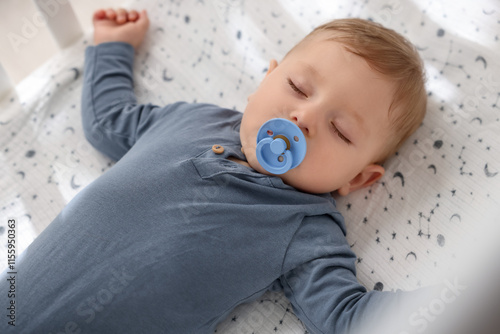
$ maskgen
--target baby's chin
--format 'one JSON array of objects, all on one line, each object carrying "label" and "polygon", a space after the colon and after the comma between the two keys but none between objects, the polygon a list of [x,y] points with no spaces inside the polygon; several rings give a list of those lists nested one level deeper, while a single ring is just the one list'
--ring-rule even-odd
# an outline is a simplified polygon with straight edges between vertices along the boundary
[{"label": "baby's chin", "polygon": [[242,150],[250,167],[259,172],[266,175],[273,175],[273,174],[267,171],[262,167],[258,161],[255,151],[256,151],[256,147],[252,147],[242,147]]},{"label": "baby's chin", "polygon": [[247,161],[251,168],[263,174],[270,175],[260,164],[257,159],[256,154],[256,144],[250,144],[257,140],[252,136],[247,136],[245,131],[242,128],[240,131],[240,139],[242,147],[242,153],[244,154]]},{"label": "baby's chin", "polygon": [[313,193],[317,192],[314,186],[312,186],[303,180],[301,176],[301,172],[299,170],[300,166],[296,168],[290,170],[285,173],[281,174],[274,174],[266,170],[262,167],[258,161],[256,154],[256,145],[247,145],[246,141],[242,139],[242,150],[250,167],[262,174],[272,176],[277,176],[281,178],[284,183],[297,189],[306,192]]},{"label": "baby's chin", "polygon": [[331,192],[327,189],[323,189],[324,185],[313,184],[304,179],[301,174],[305,171],[300,171],[300,166],[290,170],[285,173],[277,175],[269,172],[262,167],[258,161],[256,155],[255,151],[255,147],[251,148],[243,148],[242,150],[246,157],[247,161],[251,168],[265,175],[273,176],[277,176],[281,178],[284,183],[297,189],[304,192],[311,193],[322,193]]},{"label": "baby's chin", "polygon": [[301,189],[303,188],[300,181],[295,178],[299,177],[294,169],[290,170],[285,173],[281,174],[274,174],[266,170],[262,167],[258,161],[257,156],[256,158],[255,148],[252,149],[243,149],[243,153],[245,154],[247,161],[250,167],[262,174],[272,176],[276,176],[281,178],[285,184],[289,185],[303,191],[308,191],[305,189]]}]

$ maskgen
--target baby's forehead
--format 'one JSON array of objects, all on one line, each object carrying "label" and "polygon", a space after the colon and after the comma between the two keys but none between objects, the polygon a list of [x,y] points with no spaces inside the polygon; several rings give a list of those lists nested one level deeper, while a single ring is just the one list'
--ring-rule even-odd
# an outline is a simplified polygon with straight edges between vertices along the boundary
[{"label": "baby's forehead", "polygon": [[288,52],[285,57],[299,51],[306,52],[310,52],[310,47],[326,41],[334,41],[334,35],[328,33],[323,31],[318,31],[320,32],[315,32],[308,35],[301,40],[291,48]]},{"label": "baby's forehead", "polygon": [[366,58],[349,44],[335,38],[334,34],[326,32],[319,32],[313,35],[309,35],[296,45],[287,53],[283,59],[284,60],[293,55],[295,60],[300,59],[306,60],[309,58],[314,62],[313,66],[319,66],[318,62],[316,62],[312,59],[331,59],[332,62],[339,58],[349,64],[355,61],[361,61],[364,63],[368,64],[371,69],[375,69],[376,73],[382,74],[374,68]]},{"label": "baby's forehead", "polygon": [[327,34],[323,33],[323,36],[312,36],[302,41],[289,51],[289,53],[284,57],[283,61],[291,57],[290,65],[296,67],[304,68],[313,72],[318,72],[322,75],[327,75],[325,67],[330,67],[330,63],[342,68],[351,68],[358,67],[369,71],[371,77],[377,77],[385,82],[397,84],[398,80],[394,77],[380,71],[363,53],[358,51],[349,45],[340,41],[330,38],[332,34]]}]

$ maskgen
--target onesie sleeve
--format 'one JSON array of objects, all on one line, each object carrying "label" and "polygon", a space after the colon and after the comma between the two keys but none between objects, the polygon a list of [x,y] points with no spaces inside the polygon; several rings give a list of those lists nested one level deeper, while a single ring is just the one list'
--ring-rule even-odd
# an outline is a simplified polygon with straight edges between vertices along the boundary
[{"label": "onesie sleeve", "polygon": [[159,119],[164,117],[166,108],[160,108],[151,104],[138,104],[133,90],[133,71],[134,49],[130,44],[122,42],[109,42],[87,47],[85,54],[85,65],[81,107],[83,128],[87,140],[97,149],[115,160],[119,160],[134,144],[141,135]]},{"label": "onesie sleeve", "polygon": [[[435,294],[435,288],[428,288],[410,292],[399,291],[395,292],[368,291],[357,281],[355,265],[356,256],[351,250],[343,231],[343,218],[339,215],[342,220],[341,226],[330,216],[307,217],[297,231],[287,251],[283,268],[285,272],[278,281],[280,286],[291,303],[295,313],[307,327],[310,333],[333,333],[337,334],[352,333],[361,334],[368,327],[367,333],[376,333],[374,326],[385,326],[384,319],[391,319],[394,326],[398,326],[394,320],[402,321],[403,327],[408,324],[408,319],[418,306],[425,305]],[[387,334],[392,332],[388,331],[381,331]]]}]

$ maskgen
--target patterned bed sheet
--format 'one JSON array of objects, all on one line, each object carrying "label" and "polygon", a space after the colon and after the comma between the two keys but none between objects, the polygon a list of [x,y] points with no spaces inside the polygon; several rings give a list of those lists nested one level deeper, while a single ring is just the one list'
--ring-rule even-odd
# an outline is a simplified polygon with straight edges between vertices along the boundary
[{"label": "patterned bed sheet", "polygon": [[[284,1],[206,0],[172,1],[139,0],[126,3],[129,8],[147,8],[152,22],[147,37],[135,55],[135,89],[139,102],[150,102],[161,105],[180,100],[212,103],[242,111],[247,97],[257,86],[264,75],[271,58],[279,61],[288,50],[314,27],[332,18],[357,17],[374,20],[401,33],[416,45],[425,63],[427,75],[428,113],[422,125],[394,157],[385,163],[386,175],[371,187],[337,200],[339,209],[346,218],[348,240],[357,256],[358,279],[370,290],[412,289],[439,282],[443,276],[461,267],[460,260],[473,250],[482,251],[477,232],[498,220],[500,212],[500,41],[500,5],[490,1],[400,1],[396,0],[350,1]],[[77,193],[115,164],[94,149],[85,140],[80,119],[80,105],[84,49],[92,42],[90,30],[74,45],[61,51],[22,82],[0,102],[0,156],[1,162],[0,189],[0,232],[2,255],[7,253],[8,219],[16,219],[16,240],[18,253],[27,247]],[[239,306],[218,328],[217,333],[305,333],[306,329],[294,315],[289,302],[281,293],[268,292],[255,302]],[[2,269],[7,265],[5,254],[2,258]]]}]

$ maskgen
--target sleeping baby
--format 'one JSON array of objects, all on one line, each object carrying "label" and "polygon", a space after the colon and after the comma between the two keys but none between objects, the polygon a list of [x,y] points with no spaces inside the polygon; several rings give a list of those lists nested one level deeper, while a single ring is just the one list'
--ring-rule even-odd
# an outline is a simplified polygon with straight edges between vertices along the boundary
[{"label": "sleeping baby", "polygon": [[[29,333],[213,333],[217,325],[239,304],[254,300],[269,290],[283,291],[310,333],[359,333],[363,328],[384,321],[389,309],[395,319],[407,319],[409,312],[402,305],[422,292],[392,292],[368,291],[355,278],[355,255],[346,240],[345,221],[337,209],[331,191],[344,196],[374,183],[385,174],[382,165],[421,124],[426,108],[423,67],[415,48],[399,34],[372,22],[359,19],[339,19],[319,26],[289,51],[281,61],[271,60],[263,81],[249,97],[244,113],[209,104],[176,102],[163,106],[137,103],[133,89],[134,52],[140,45],[150,25],[146,11],[107,10],[94,12],[94,45],[86,48],[82,102],[82,120],[86,138],[98,150],[118,162],[78,194],[26,250],[18,266],[18,286],[23,290],[17,298],[17,326],[1,329]],[[1,281],[1,293],[6,294],[8,282]]]}]

